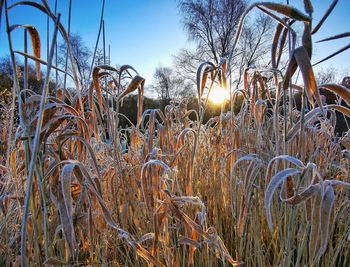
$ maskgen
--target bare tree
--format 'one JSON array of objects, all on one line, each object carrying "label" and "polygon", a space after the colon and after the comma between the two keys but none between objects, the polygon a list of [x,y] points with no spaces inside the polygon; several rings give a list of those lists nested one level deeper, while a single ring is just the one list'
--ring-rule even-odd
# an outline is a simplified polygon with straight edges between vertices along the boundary
[{"label": "bare tree", "polygon": [[[92,54],[90,48],[86,46],[80,34],[70,34],[70,42],[73,55],[75,59],[76,63],[77,70],[79,74],[79,80],[80,84],[84,84],[87,81],[89,73]],[[64,42],[59,44],[59,48],[58,61],[60,66],[65,66],[66,58],[67,44]],[[71,68],[70,64],[68,64],[68,68]]]},{"label": "bare tree", "polygon": [[[179,73],[188,79],[194,79],[194,73],[201,62],[208,60],[218,64],[220,57],[227,57],[232,50],[233,41],[235,37],[237,24],[247,5],[246,0],[185,0],[180,1],[179,8],[183,19],[183,23],[190,39],[196,43],[195,50],[182,49],[179,54],[175,56],[175,65]],[[254,20],[246,22],[239,44],[230,63],[230,70],[235,73],[234,78],[239,85],[241,79],[241,74],[246,67],[258,64],[264,59],[266,59],[271,41],[272,29],[272,20],[266,16],[257,16]]]},{"label": "bare tree", "polygon": [[[0,59],[0,72],[1,74],[11,76],[13,71],[11,63],[11,59],[10,56],[6,56],[1,58]],[[16,57],[16,64],[18,63]]]},{"label": "bare tree", "polygon": [[319,70],[316,74],[316,80],[318,85],[323,84],[331,83],[335,83],[337,79],[341,79],[338,77],[338,74],[335,68],[329,67],[331,68],[323,69]]},{"label": "bare tree", "polygon": [[157,82],[157,84],[155,88],[159,89],[157,92],[161,100],[165,100],[170,99],[170,95],[169,92],[171,84],[171,80],[170,82],[172,71],[170,68],[166,67],[158,67],[155,71],[154,76],[154,78]]},{"label": "bare tree", "polygon": [[269,65],[271,44],[272,37],[273,31],[273,22],[271,18],[263,14],[259,14],[258,16],[251,21],[247,21],[246,25],[243,29],[237,48],[234,54],[233,61],[231,64],[231,69],[234,74],[236,85],[237,88],[241,83],[243,73],[245,68],[249,68],[260,67],[265,68]]},{"label": "bare tree", "polygon": [[226,57],[231,49],[236,27],[239,21],[240,16],[244,11],[246,7],[246,0],[182,0],[179,5],[180,11],[183,17],[184,26],[189,35],[189,38],[197,43],[198,47],[206,53],[208,57],[216,63],[218,63],[221,57]]},{"label": "bare tree", "polygon": [[[111,63],[111,61],[109,57],[107,56],[105,60],[104,58],[104,54],[103,49],[99,48],[96,51],[94,63],[95,66],[99,65],[103,65],[104,63],[108,65],[112,64]],[[107,62],[104,62],[105,61]]]},{"label": "bare tree", "polygon": [[155,69],[154,77],[154,81],[152,87],[153,92],[165,103],[171,99],[176,99],[176,100],[184,98],[190,97],[193,90],[191,82],[186,81],[181,77],[172,69],[168,67],[159,67]]}]

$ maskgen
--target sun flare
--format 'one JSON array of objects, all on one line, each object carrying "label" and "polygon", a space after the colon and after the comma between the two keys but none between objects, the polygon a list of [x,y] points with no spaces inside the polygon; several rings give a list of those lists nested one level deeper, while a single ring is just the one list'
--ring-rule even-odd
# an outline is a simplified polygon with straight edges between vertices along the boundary
[{"label": "sun flare", "polygon": [[221,104],[227,100],[229,99],[229,97],[228,90],[225,91],[224,88],[217,86],[213,86],[213,87],[209,95],[209,101],[214,104]]}]

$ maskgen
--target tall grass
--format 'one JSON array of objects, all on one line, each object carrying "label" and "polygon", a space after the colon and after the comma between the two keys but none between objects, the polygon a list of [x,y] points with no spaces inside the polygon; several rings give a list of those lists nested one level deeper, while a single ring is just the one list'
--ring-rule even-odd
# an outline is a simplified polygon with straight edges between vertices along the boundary
[{"label": "tall grass", "polygon": [[[350,109],[344,105],[323,103],[318,88],[327,89],[349,104],[350,91],[346,86],[333,84],[317,85],[311,64],[312,48],[312,33],[317,32],[337,1],[316,27],[312,28],[312,4],[305,0],[305,13],[285,5],[270,3],[256,3],[246,10],[238,27],[235,44],[238,42],[245,16],[255,7],[277,20],[278,24],[272,46],[272,68],[264,70],[247,69],[244,74],[244,85],[242,89],[231,93],[231,110],[202,124],[208,101],[204,94],[217,81],[225,91],[230,89],[226,77],[229,70],[224,58],[218,66],[207,62],[198,67],[197,78],[199,110],[187,110],[186,101],[173,102],[162,110],[143,110],[142,106],[145,81],[132,66],[124,65],[117,69],[107,65],[95,66],[92,71],[92,80],[89,86],[79,86],[72,53],[68,44],[67,58],[72,66],[71,74],[52,65],[58,31],[69,44],[69,36],[47,3],[19,2],[7,8],[5,0],[5,12],[11,56],[15,54],[12,48],[11,31],[24,27],[31,37],[34,55],[20,54],[47,66],[44,84],[41,95],[19,86],[14,59],[13,99],[17,99],[19,122],[14,136],[12,127],[8,128],[7,157],[2,154],[0,173],[0,265],[27,266],[57,265],[180,266],[349,266],[349,189],[350,185],[349,162],[350,133],[337,138],[334,131],[336,111],[350,118]],[[9,17],[19,4],[43,11],[54,23],[54,34],[47,62],[40,58],[40,36],[32,25],[10,26]],[[124,97],[134,92],[138,93],[137,124],[124,129],[119,128],[119,109]],[[77,87],[75,92],[59,87],[56,95],[48,95],[47,86],[52,68],[73,78]],[[282,73],[279,64],[289,32],[291,43],[288,68]],[[290,26],[296,21],[304,27],[301,47],[296,47],[298,36]],[[301,110],[296,109],[293,96],[296,89],[303,93],[303,102]],[[291,83],[299,67],[303,81],[303,88]],[[7,112],[6,118],[13,124],[15,112]],[[233,108],[237,104],[241,111],[235,115]],[[195,113],[195,121],[188,118]],[[40,74],[40,63],[36,67]]]}]

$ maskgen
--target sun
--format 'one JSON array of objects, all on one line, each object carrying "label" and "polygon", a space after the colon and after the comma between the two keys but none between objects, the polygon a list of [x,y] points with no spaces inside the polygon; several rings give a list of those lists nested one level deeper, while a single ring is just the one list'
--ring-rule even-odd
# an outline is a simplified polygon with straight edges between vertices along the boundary
[{"label": "sun", "polygon": [[216,86],[214,85],[209,95],[209,101],[212,103],[217,105],[220,104],[224,103],[227,100],[229,100],[229,97],[228,90],[225,91],[224,88],[220,87],[221,86]]}]

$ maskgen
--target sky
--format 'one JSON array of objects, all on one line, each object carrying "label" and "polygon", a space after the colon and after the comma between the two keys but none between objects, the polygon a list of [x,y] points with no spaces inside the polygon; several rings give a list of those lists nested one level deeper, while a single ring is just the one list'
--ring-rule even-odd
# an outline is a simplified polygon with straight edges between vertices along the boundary
[{"label": "sky", "polygon": [[[104,17],[106,33],[106,46],[110,45],[111,57],[111,63],[120,65],[128,64],[134,67],[142,76],[146,78],[147,84],[151,82],[153,75],[154,69],[159,66],[170,66],[172,63],[172,55],[178,53],[181,48],[192,45],[187,41],[187,37],[180,22],[181,18],[178,13],[176,0],[106,0]],[[102,1],[96,0],[72,0],[72,9],[71,32],[80,34],[88,47],[94,48],[98,32],[102,5]],[[21,6],[10,11],[10,24],[30,24],[35,26],[38,30],[41,37],[42,51],[42,57],[46,58],[46,17],[41,12],[25,6]],[[5,26],[4,17],[1,23],[0,42],[0,56],[8,55],[8,43]],[[61,21],[63,25],[67,25],[68,17],[68,0],[58,1],[58,12],[62,13]],[[13,32],[12,36],[15,49],[23,50],[23,31],[18,30]],[[54,0],[48,0],[48,1],[54,9]],[[17,1],[8,0],[9,5]],[[102,38],[100,41],[100,47],[102,47]]]},{"label": "sky", "polygon": [[[173,59],[173,55],[177,54],[181,48],[195,47],[188,39],[183,27],[176,0],[106,0],[105,5],[106,46],[110,45],[112,64],[128,64],[137,69],[141,76],[146,77],[146,84],[151,84],[155,67],[162,66],[171,66]],[[72,11],[71,32],[80,34],[87,46],[94,48],[98,31],[102,0],[72,0]],[[350,0],[340,0],[334,11],[322,28],[314,37],[314,41],[336,34],[350,31]],[[40,12],[28,7],[20,6],[10,11],[10,24],[30,24],[36,26],[40,33],[42,46],[42,57],[46,58],[46,17]],[[319,60],[349,43],[349,38],[322,44],[315,44],[313,62]],[[350,50],[321,65],[323,69],[333,67],[345,72],[350,70]],[[313,0],[315,25],[330,4],[331,0]],[[3,15],[0,31],[0,57],[9,53],[4,20]],[[62,13],[61,22],[67,26],[68,16],[68,0],[59,0],[58,5],[58,12]],[[23,31],[18,30],[12,33],[14,48],[23,51]],[[290,4],[303,10],[302,6],[303,0],[290,0]],[[54,0],[48,0],[53,10],[54,6]],[[9,5],[17,1],[8,0]],[[53,25],[51,23],[51,34]]]}]

